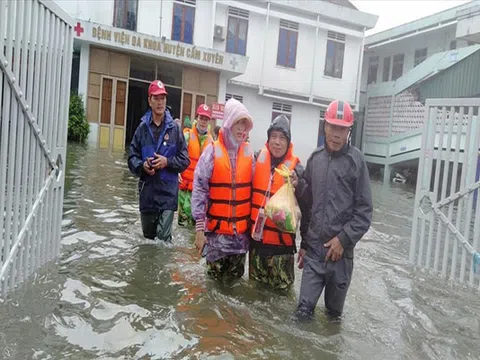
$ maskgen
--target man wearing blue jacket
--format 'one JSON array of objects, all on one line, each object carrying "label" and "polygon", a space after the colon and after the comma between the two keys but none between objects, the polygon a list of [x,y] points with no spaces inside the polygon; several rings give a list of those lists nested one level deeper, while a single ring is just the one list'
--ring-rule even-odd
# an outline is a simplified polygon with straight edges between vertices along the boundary
[{"label": "man wearing blue jacket", "polygon": [[156,79],[150,84],[148,92],[148,100],[150,108],[143,116],[140,124],[136,130],[130,146],[128,162],[130,171],[139,178],[138,188],[139,194],[139,204],[141,216],[142,230],[145,237],[151,239],[157,238],[161,240],[170,242],[172,238],[171,230],[173,221],[174,212],[177,208],[178,200],[178,174],[184,171],[190,164],[187,147],[180,127],[173,119],[166,106],[167,92],[163,83]]}]

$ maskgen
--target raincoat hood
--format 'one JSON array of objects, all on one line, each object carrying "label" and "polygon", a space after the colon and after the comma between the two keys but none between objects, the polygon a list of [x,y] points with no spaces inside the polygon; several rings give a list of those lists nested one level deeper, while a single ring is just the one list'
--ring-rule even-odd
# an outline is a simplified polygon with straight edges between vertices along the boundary
[{"label": "raincoat hood", "polygon": [[224,118],[221,130],[221,135],[224,143],[227,149],[233,149],[238,148],[239,145],[232,134],[231,129],[236,121],[245,118],[248,120],[246,131],[248,133],[253,127],[253,121],[251,116],[246,107],[242,103],[235,99],[231,98],[226,102],[224,112]]},{"label": "raincoat hood", "polygon": [[270,139],[271,132],[274,131],[280,131],[287,137],[289,145],[291,141],[291,136],[290,123],[289,119],[286,115],[282,114],[278,116],[272,121],[272,122],[267,132],[268,139]]}]

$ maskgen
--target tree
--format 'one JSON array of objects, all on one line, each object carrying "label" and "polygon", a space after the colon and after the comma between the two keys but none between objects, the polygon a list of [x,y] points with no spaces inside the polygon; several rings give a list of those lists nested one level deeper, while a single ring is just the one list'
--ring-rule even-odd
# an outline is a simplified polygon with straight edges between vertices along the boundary
[{"label": "tree", "polygon": [[90,130],[88,121],[86,119],[83,101],[80,95],[72,93],[70,97],[69,111],[68,128],[68,140],[83,143],[85,142],[88,136]]}]

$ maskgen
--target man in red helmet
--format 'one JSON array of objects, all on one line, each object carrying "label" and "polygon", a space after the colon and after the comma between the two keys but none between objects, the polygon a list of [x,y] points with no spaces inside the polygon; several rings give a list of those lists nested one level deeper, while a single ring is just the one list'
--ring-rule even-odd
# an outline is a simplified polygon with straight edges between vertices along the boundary
[{"label": "man in red helmet", "polygon": [[335,318],[339,317],[342,313],[353,270],[353,258],[355,245],[369,229],[372,217],[372,204],[369,174],[365,160],[361,151],[348,143],[354,120],[353,112],[348,102],[336,100],[330,103],[325,114],[324,130],[325,134],[325,145],[316,149],[307,161],[305,172],[297,186],[296,193],[302,212],[302,218],[300,231],[302,239],[297,261],[299,268],[303,270],[298,306],[295,314],[298,319],[308,319],[312,317],[317,303],[322,292],[325,287],[325,303],[327,314]]},{"label": "man in red helmet", "polygon": [[184,135],[188,150],[190,160],[190,164],[186,170],[181,174],[179,188],[179,193],[178,222],[179,226],[194,226],[195,222],[192,216],[191,209],[191,197],[193,189],[194,172],[198,161],[202,152],[209,143],[213,142],[213,139],[208,130],[209,122],[211,119],[211,110],[209,106],[205,104],[200,104],[197,109],[196,114],[196,119],[191,129],[185,128],[184,131]]}]

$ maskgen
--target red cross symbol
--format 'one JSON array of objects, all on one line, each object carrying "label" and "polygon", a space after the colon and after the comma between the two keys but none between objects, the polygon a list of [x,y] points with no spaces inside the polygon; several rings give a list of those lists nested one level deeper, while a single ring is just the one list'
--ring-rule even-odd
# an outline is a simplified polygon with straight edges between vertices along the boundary
[{"label": "red cross symbol", "polygon": [[74,31],[75,31],[78,37],[84,32],[84,28],[81,26],[80,22],[77,22],[76,26],[74,27]]}]

